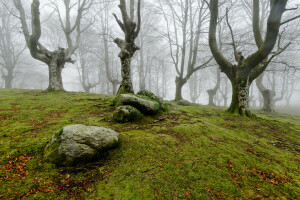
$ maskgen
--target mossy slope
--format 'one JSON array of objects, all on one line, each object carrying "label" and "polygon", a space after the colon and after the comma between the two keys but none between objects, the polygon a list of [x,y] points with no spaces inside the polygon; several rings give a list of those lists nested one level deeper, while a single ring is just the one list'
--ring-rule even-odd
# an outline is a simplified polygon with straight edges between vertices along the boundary
[{"label": "mossy slope", "polygon": [[[112,96],[78,93],[53,92],[45,93],[40,91],[18,90],[8,90],[0,89],[0,199],[67,199],[197,199],[296,199],[300,192],[299,183],[300,117],[277,114],[270,116],[259,113],[257,118],[236,117],[224,113],[222,109],[203,106],[195,106],[185,107],[173,105],[168,113],[146,118],[136,124],[116,124],[112,122]],[[43,160],[43,149],[54,133],[69,124],[82,124],[109,127],[120,133],[121,144],[119,148],[110,152],[97,162],[74,168],[57,168]]]}]

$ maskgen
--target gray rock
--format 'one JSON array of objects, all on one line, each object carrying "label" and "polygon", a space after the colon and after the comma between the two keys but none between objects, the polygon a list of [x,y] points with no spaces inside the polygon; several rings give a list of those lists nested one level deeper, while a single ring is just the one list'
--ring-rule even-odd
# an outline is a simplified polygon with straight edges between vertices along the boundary
[{"label": "gray rock", "polygon": [[147,115],[150,115],[155,114],[160,110],[160,106],[159,103],[150,99],[149,100],[147,99],[141,98],[134,95],[126,94],[121,94],[120,96],[119,94],[116,100],[116,106],[118,107],[124,105],[128,105],[132,106],[136,108],[141,112]]},{"label": "gray rock", "polygon": [[150,98],[150,99],[155,101],[159,103],[161,107],[163,104],[164,103],[162,98],[158,96],[157,96],[153,93],[147,90],[142,90],[138,92],[137,95],[146,97]]},{"label": "gray rock", "polygon": [[113,119],[115,122],[122,123],[137,121],[141,119],[142,117],[142,115],[139,110],[134,107],[130,106],[131,105],[128,105],[124,106],[119,106],[116,111],[115,111],[113,115]]},{"label": "gray rock", "polygon": [[52,140],[46,147],[44,156],[46,161],[52,162],[60,166],[70,166],[81,163],[90,161],[97,158],[100,155],[110,149],[118,146],[119,134],[113,130],[101,127],[91,126],[79,125],[70,125],[65,127],[60,131],[56,134],[52,136]]}]

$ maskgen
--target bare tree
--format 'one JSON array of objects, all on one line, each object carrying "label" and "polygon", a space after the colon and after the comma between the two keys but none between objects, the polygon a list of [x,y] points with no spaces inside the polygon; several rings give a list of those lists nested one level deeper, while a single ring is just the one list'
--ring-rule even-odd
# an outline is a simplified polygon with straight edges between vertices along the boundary
[{"label": "bare tree", "polygon": [[216,84],[213,89],[211,89],[207,90],[207,92],[209,96],[209,101],[208,105],[213,106],[215,106],[214,102],[213,99],[214,101],[214,96],[215,96],[217,92],[220,87],[221,77],[221,73],[218,67],[217,70],[217,74],[216,72],[217,77]]},{"label": "bare tree", "polygon": [[105,2],[104,5],[104,10],[101,14],[100,18],[101,24],[101,33],[103,42],[104,52],[104,62],[106,74],[108,81],[112,84],[113,90],[113,95],[116,95],[117,93],[117,86],[122,83],[121,82],[119,79],[118,74],[114,74],[113,65],[113,61],[112,63],[110,59],[109,42],[110,29],[109,22],[109,13],[111,2]]},{"label": "bare tree", "polygon": [[0,23],[0,74],[1,76],[4,80],[5,84],[4,88],[12,88],[13,78],[14,80],[15,74],[15,70],[17,65],[20,60],[20,56],[24,51],[26,47],[25,45],[19,42],[18,41],[16,37],[18,36],[17,27],[15,22],[14,17],[7,9],[8,5],[1,4],[0,11],[1,20]]},{"label": "bare tree", "polygon": [[[93,0],[87,0],[79,1],[76,3],[71,3],[71,0],[64,0],[63,3],[65,7],[65,20],[63,20],[63,16],[56,1],[51,1],[51,5],[58,15],[59,21],[65,35],[67,43],[67,48],[60,47],[56,50],[52,51],[49,50],[39,42],[42,33],[41,30],[40,14],[39,7],[40,3],[39,0],[33,0],[31,6],[31,28],[32,30],[30,34],[26,20],[26,15],[21,0],[14,0],[14,4],[20,14],[19,18],[21,22],[24,36],[32,57],[48,65],[49,73],[49,84],[48,91],[57,90],[64,90],[62,80],[62,70],[66,63],[74,63],[71,57],[79,46],[81,33],[88,27],[82,28],[81,25],[81,21],[83,17],[87,11],[93,4]],[[73,25],[71,23],[71,11],[77,6],[78,12],[75,21]],[[75,42],[74,44],[72,34],[74,35],[76,31]]]},{"label": "bare tree", "polygon": [[189,80],[189,82],[190,96],[192,103],[196,103],[196,102],[199,98],[200,97],[204,82],[207,81],[204,76],[205,74],[200,71],[198,71],[194,73]]},{"label": "bare tree", "polygon": [[92,88],[96,87],[99,83],[99,81],[97,81],[97,75],[99,79],[99,77],[92,66],[95,66],[95,56],[93,46],[95,45],[93,44],[94,40],[90,39],[91,37],[90,35],[86,34],[87,35],[83,35],[83,39],[81,39],[80,44],[77,50],[78,54],[78,58],[79,60],[76,64],[77,69],[79,74],[79,78],[81,85],[86,93],[89,93]]},{"label": "bare tree", "polygon": [[[176,86],[175,101],[182,100],[182,89],[194,72],[204,68],[212,59],[208,59],[207,61],[202,61],[203,64],[196,66],[198,59],[198,53],[200,41],[200,37],[203,27],[205,23],[208,19],[208,8],[203,0],[197,1],[191,0],[179,1],[181,2],[165,1],[170,10],[171,18],[168,17],[168,14],[165,10],[161,1],[158,1],[160,5],[160,9],[162,13],[166,23],[167,27],[167,33],[164,34],[169,44],[170,52],[177,74],[176,81],[175,79]],[[175,29],[173,34],[171,28]]]},{"label": "bare tree", "polygon": [[121,50],[119,57],[121,61],[122,81],[119,89],[117,94],[128,93],[134,93],[131,77],[131,59],[136,51],[140,48],[133,43],[139,34],[141,26],[141,15],[140,10],[141,4],[141,0],[138,0],[137,11],[137,24],[134,20],[134,7],[135,0],[130,0],[130,15],[128,15],[126,4],[126,0],[120,0],[119,8],[120,8],[122,14],[122,18],[123,22],[119,20],[114,13],[115,18],[121,29],[125,35],[125,40],[119,39],[121,38],[116,38],[114,41],[118,46]]},{"label": "bare tree", "polygon": [[228,98],[229,88],[229,83],[228,83],[229,81],[227,77],[223,77],[222,76],[221,81],[223,80],[223,84],[222,82],[221,87],[219,90],[219,91],[222,97],[224,102],[224,106],[227,107]]},{"label": "bare tree", "polygon": [[[287,0],[275,0],[271,1],[271,10],[268,18],[266,35],[264,41],[261,37],[259,48],[257,51],[245,58],[242,53],[237,51],[232,30],[228,22],[228,26],[231,31],[232,41],[234,49],[234,56],[237,64],[233,64],[226,59],[219,50],[216,39],[216,33],[219,5],[219,0],[211,0],[210,3],[211,16],[209,34],[209,42],[210,48],[215,59],[224,73],[228,76],[232,84],[232,100],[228,111],[232,113],[238,113],[241,115],[251,116],[251,113],[249,109],[249,87],[254,79],[255,80],[265,69],[266,65],[259,64],[266,59],[274,47],[275,46],[281,23],[281,18],[286,9]],[[254,26],[258,26],[259,18],[259,5],[258,0],[253,0],[253,22]],[[270,58],[267,62],[270,62]]]}]

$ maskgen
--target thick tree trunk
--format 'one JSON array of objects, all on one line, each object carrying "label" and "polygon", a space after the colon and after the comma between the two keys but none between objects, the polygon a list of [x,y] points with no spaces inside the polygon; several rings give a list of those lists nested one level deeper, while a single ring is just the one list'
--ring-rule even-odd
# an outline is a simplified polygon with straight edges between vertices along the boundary
[{"label": "thick tree trunk", "polygon": [[275,95],[274,91],[268,89],[264,87],[262,80],[263,80],[264,74],[263,72],[256,80],[256,84],[263,98],[263,106],[262,110],[266,112],[270,112],[274,111],[274,99]]},{"label": "thick tree trunk", "polygon": [[262,94],[264,101],[263,106],[263,110],[267,112],[273,112],[274,110],[274,97],[275,95],[273,91],[271,90],[265,89],[262,93]]},{"label": "thick tree trunk", "polygon": [[231,80],[232,86],[232,101],[230,106],[227,111],[231,113],[238,113],[239,115],[250,116],[251,116],[251,113],[249,109],[249,90],[250,84],[248,80],[238,81],[238,82],[235,80]]},{"label": "thick tree trunk", "polygon": [[113,90],[113,95],[116,95],[117,94],[117,90],[118,82],[119,81],[115,80],[112,82]]},{"label": "thick tree trunk", "polygon": [[4,77],[5,83],[5,88],[12,88],[13,75],[12,71],[8,71],[8,74]]},{"label": "thick tree trunk", "polygon": [[62,70],[64,67],[65,63],[58,63],[56,59],[53,59],[48,66],[49,70],[49,85],[47,89],[47,91],[64,91],[62,80]]},{"label": "thick tree trunk", "polygon": [[227,96],[223,96],[224,102],[224,107],[227,107],[227,103],[228,99]]},{"label": "thick tree trunk", "polygon": [[122,70],[121,68],[122,76],[122,81],[118,91],[118,94],[130,93],[134,93],[131,77],[131,67],[130,69],[131,62],[131,58],[129,57],[127,58],[125,58],[121,59],[121,64]]},{"label": "thick tree trunk", "polygon": [[175,101],[178,101],[183,100],[182,95],[182,89],[184,85],[186,82],[179,77],[176,77],[175,84],[176,82],[176,90],[175,97]]},{"label": "thick tree trunk", "polygon": [[216,91],[212,89],[211,90],[207,90],[209,97],[209,101],[208,105],[211,106],[215,106],[214,101],[214,97],[216,93]]}]

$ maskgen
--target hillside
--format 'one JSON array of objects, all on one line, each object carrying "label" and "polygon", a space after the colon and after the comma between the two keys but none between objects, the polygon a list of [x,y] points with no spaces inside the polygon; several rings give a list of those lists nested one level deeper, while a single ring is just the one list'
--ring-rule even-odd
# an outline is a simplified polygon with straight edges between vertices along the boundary
[{"label": "hillside", "polygon": [[[256,118],[237,117],[224,113],[222,109],[198,105],[186,107],[172,105],[169,111],[152,118],[148,117],[138,124],[116,124],[111,121],[112,113],[114,109],[111,105],[114,96],[79,93],[68,93],[60,92],[46,93],[41,91],[23,90],[10,90],[0,89],[0,199],[155,199],[297,199],[300,193],[299,179],[300,143],[300,116],[295,116],[276,113],[268,116],[258,112]],[[79,124],[101,126],[111,128],[120,133],[121,146],[94,163],[73,168],[58,168],[53,165],[43,161],[43,149],[53,134],[63,127],[72,124]]]}]

